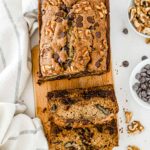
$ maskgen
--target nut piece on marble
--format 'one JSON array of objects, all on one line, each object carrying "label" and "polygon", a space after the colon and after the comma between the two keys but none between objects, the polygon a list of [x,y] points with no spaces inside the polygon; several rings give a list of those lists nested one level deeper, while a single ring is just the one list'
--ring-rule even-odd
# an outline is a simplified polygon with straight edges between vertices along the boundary
[{"label": "nut piece on marble", "polygon": [[130,122],[132,123],[128,125],[127,128],[128,134],[135,134],[140,133],[144,130],[144,126],[138,121],[132,121],[134,122]]},{"label": "nut piece on marble", "polygon": [[150,38],[146,38],[145,41],[146,44],[150,44]]},{"label": "nut piece on marble", "polygon": [[127,149],[128,150],[141,150],[136,146],[135,146],[131,145],[133,146],[129,145]]},{"label": "nut piece on marble", "polygon": [[125,115],[126,123],[128,124],[131,120],[133,115],[132,112],[126,111],[125,110]]}]

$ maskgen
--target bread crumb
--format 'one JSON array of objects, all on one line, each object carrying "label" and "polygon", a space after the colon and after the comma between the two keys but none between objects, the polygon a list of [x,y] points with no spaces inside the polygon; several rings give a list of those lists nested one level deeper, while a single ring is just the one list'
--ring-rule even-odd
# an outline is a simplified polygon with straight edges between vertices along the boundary
[{"label": "bread crumb", "polygon": [[145,41],[146,44],[150,44],[150,38],[146,38]]},{"label": "bread crumb", "polygon": [[131,120],[133,115],[132,112],[126,111],[125,112],[125,116],[127,125]]},{"label": "bread crumb", "polygon": [[127,150],[140,150],[137,146],[133,146],[129,145]]}]

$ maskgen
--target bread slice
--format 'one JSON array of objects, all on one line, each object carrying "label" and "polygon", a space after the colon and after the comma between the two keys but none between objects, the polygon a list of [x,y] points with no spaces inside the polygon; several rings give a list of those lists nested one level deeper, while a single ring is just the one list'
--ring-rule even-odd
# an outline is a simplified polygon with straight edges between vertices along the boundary
[{"label": "bread slice", "polygon": [[76,78],[84,76],[99,75],[105,73],[109,71],[110,65],[110,43],[109,7],[109,0],[39,0],[39,22],[40,44],[40,59],[39,68],[41,75],[39,81],[40,82],[47,80],[53,80],[65,78]]},{"label": "bread slice", "polygon": [[49,145],[51,150],[111,150],[116,146],[118,146],[118,136],[117,123],[116,119],[114,119],[109,122],[102,125],[96,124],[95,126],[87,128],[86,127],[80,128],[75,128],[61,127],[51,122],[50,129],[50,133],[48,138],[49,142]]},{"label": "bread slice", "polygon": [[107,122],[113,119],[118,111],[118,107],[114,92],[113,87],[112,85],[106,85],[108,86],[97,87],[86,89],[78,89],[68,90],[49,92],[48,95],[48,105],[49,115],[50,119],[54,121],[54,123],[58,125],[63,127],[67,125],[76,128],[93,126],[95,124],[101,124],[105,122]]}]

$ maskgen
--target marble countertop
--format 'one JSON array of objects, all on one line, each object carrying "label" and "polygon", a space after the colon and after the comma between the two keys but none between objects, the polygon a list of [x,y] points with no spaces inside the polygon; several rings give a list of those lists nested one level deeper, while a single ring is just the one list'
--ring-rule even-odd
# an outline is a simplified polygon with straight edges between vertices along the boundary
[{"label": "marble countertop", "polygon": [[[150,122],[149,117],[150,111],[143,108],[133,100],[129,88],[129,78],[132,71],[135,66],[141,61],[141,57],[145,55],[150,58],[150,43],[149,45],[145,43],[145,39],[136,34],[132,29],[129,24],[127,18],[127,12],[128,0],[110,0],[111,32],[111,49],[112,53],[113,71],[115,86],[116,95],[118,100],[120,110],[118,115],[118,119],[119,129],[123,129],[123,133],[120,132],[120,138],[119,147],[114,150],[126,150],[127,145],[134,145],[138,146],[142,150],[149,150],[150,144]],[[124,113],[124,109],[133,112],[133,120],[138,120],[144,125],[145,129],[141,134],[133,135],[132,136],[127,134]],[[26,105],[27,103],[28,109],[27,113],[32,117],[34,116],[34,102],[32,82],[32,77],[30,77],[28,84],[21,99],[25,100]],[[38,44],[38,33],[36,32],[32,38],[31,41],[32,46]],[[120,66],[124,60],[129,61],[129,67],[125,68]],[[128,34],[123,34],[122,29],[127,28],[129,32]]]}]

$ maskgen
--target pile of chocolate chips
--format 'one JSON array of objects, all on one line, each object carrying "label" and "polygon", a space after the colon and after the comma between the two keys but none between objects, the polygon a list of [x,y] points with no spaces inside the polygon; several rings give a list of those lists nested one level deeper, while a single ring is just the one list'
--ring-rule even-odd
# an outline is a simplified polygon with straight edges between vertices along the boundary
[{"label": "pile of chocolate chips", "polygon": [[145,65],[141,70],[139,74],[138,72],[135,77],[139,82],[136,82],[133,86],[133,90],[137,93],[138,97],[144,101],[145,102],[146,102],[150,103],[150,64]]}]

